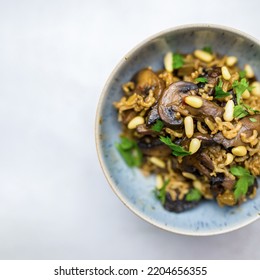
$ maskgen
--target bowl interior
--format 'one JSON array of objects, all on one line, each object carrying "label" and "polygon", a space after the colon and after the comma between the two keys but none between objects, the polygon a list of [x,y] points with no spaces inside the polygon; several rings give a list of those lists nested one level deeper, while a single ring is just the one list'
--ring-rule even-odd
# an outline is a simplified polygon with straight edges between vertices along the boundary
[{"label": "bowl interior", "polygon": [[172,213],[165,210],[154,196],[153,191],[155,184],[154,176],[146,177],[137,169],[131,169],[125,164],[115,148],[115,142],[117,142],[121,131],[121,127],[117,120],[117,113],[113,106],[113,102],[119,100],[122,96],[121,85],[130,80],[133,75],[142,68],[149,66],[156,70],[162,69],[163,65],[163,57],[166,52],[173,51],[184,53],[188,53],[206,46],[211,46],[213,50],[222,55],[234,55],[238,57],[241,68],[245,63],[249,63],[253,68],[258,78],[260,78],[260,46],[256,41],[237,31],[230,30],[226,28],[204,25],[206,26],[193,26],[183,27],[164,32],[143,43],[137,47],[122,60],[111,75],[105,87],[101,98],[97,115],[97,134],[96,138],[98,151],[102,167],[109,182],[112,187],[121,200],[133,211],[144,219],[160,227],[173,232],[192,235],[208,235],[221,233],[233,230],[243,226],[257,219],[260,214],[260,194],[259,192],[254,200],[250,200],[239,207],[227,207],[221,208],[214,202],[206,201],[202,203],[195,209],[179,214]]}]

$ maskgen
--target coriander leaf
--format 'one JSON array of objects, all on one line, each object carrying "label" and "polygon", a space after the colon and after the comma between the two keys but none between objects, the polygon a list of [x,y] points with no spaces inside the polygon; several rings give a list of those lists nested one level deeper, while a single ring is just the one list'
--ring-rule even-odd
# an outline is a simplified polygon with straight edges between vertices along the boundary
[{"label": "coriander leaf", "polygon": [[243,105],[247,110],[252,112],[256,114],[256,113],[260,113],[260,111],[258,110],[256,110],[252,108],[248,105],[247,104],[243,104]]},{"label": "coriander leaf", "polygon": [[237,200],[242,196],[246,195],[248,188],[248,184],[247,179],[246,177],[242,177],[236,182],[235,186],[234,195],[236,200]]},{"label": "coriander leaf", "polygon": [[254,113],[255,114],[260,113],[260,111],[256,110],[255,110],[246,104],[239,104],[241,105],[236,105],[234,108],[234,112],[233,114],[234,118],[242,118],[248,115],[250,111]]},{"label": "coriander leaf", "polygon": [[223,83],[221,79],[220,79],[218,84],[219,85],[215,86],[215,98],[221,98],[226,97],[230,95],[230,93],[223,91],[222,87]]},{"label": "coriander leaf", "polygon": [[246,72],[247,71],[243,70],[239,72],[239,76],[241,79],[246,77]]},{"label": "coriander leaf", "polygon": [[142,154],[137,144],[134,140],[129,139],[125,137],[121,137],[121,143],[116,143],[115,145],[118,151],[123,159],[129,167],[133,167],[135,166],[139,167],[142,163]]},{"label": "coriander leaf", "polygon": [[237,103],[240,104],[240,101],[241,97],[245,90],[251,90],[250,86],[249,88],[249,82],[245,79],[247,78],[242,78],[240,82],[236,80],[233,82],[232,86],[237,96]]},{"label": "coriander leaf", "polygon": [[121,139],[121,141],[120,146],[121,146],[123,150],[127,150],[133,148],[133,147],[135,144],[136,143],[132,140],[122,136]]},{"label": "coriander leaf", "polygon": [[235,176],[240,177],[248,175],[250,175],[250,172],[246,169],[240,166],[233,166],[230,168],[230,172]]},{"label": "coriander leaf", "polygon": [[178,69],[182,67],[184,63],[183,57],[179,54],[173,54],[173,69]]},{"label": "coriander leaf", "polygon": [[155,188],[155,190],[154,190],[156,198],[160,200],[163,206],[165,204],[166,194],[166,186],[168,185],[169,181],[170,180],[166,180],[163,185],[162,188],[158,189],[159,188]]},{"label": "coriander leaf", "polygon": [[185,200],[188,201],[199,201],[201,198],[201,194],[199,190],[194,188],[192,189],[191,189],[189,193],[186,195]]},{"label": "coriander leaf", "polygon": [[163,121],[159,120],[156,120],[156,122],[151,128],[152,130],[157,132],[161,132],[161,131],[164,126],[164,125]]},{"label": "coriander leaf", "polygon": [[190,152],[185,150],[183,147],[173,143],[169,137],[166,137],[160,136],[160,141],[167,145],[168,147],[172,149],[172,154],[176,156],[186,156],[191,154]]},{"label": "coriander leaf", "polygon": [[234,106],[234,108],[233,117],[238,119],[241,118],[242,118],[248,115],[249,114],[247,110],[245,109],[243,105],[238,105]]},{"label": "coriander leaf", "polygon": [[234,187],[234,195],[237,201],[241,196],[247,195],[246,194],[248,190],[248,187],[254,184],[255,177],[253,175],[252,176],[248,170],[240,166],[233,166],[230,168],[230,172],[235,176],[239,178],[236,183]]},{"label": "coriander leaf", "polygon": [[205,46],[202,50],[211,54],[212,54],[212,48],[209,46]]},{"label": "coriander leaf", "polygon": [[256,122],[258,121],[254,118],[250,118],[248,119],[252,122]]},{"label": "coriander leaf", "polygon": [[209,80],[205,77],[199,77],[195,79],[195,81],[203,83],[207,83],[208,81]]},{"label": "coriander leaf", "polygon": [[134,165],[134,161],[130,151],[124,150],[121,146],[120,144],[116,143],[116,147],[121,156],[125,162],[129,167],[133,167]]}]

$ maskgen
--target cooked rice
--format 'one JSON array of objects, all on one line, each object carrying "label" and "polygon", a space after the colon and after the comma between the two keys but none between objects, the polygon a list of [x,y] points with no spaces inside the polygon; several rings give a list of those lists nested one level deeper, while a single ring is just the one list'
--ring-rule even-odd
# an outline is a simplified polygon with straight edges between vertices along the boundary
[{"label": "cooked rice", "polygon": [[[211,190],[210,180],[220,174],[224,174],[229,179],[233,180],[236,178],[230,172],[230,167],[237,165],[244,167],[249,170],[252,175],[256,176],[260,176],[260,136],[257,130],[253,130],[252,134],[241,133],[241,139],[248,152],[245,156],[234,156],[233,160],[230,164],[226,165],[227,153],[231,153],[231,148],[226,148],[219,144],[215,144],[205,148],[204,153],[209,156],[215,168],[209,172],[211,177],[203,176],[198,177],[191,173],[192,176],[184,176],[177,170],[173,168],[172,156],[159,157],[159,160],[165,164],[165,168],[161,168],[152,162],[148,156],[144,156],[144,160],[140,170],[146,175],[153,174],[161,174],[164,180],[170,179],[165,189],[170,195],[172,200],[183,200],[192,188],[197,188],[205,199],[212,199],[214,195]],[[118,120],[122,122],[125,117],[124,112],[135,112],[134,116],[142,116],[146,118],[152,107],[157,103],[154,86],[148,89],[140,89],[134,81],[129,81],[122,86],[124,94],[120,101],[113,103],[118,111]],[[183,81],[196,83],[196,79],[205,73],[205,69],[226,66],[227,56],[221,57],[214,53],[212,61],[208,63],[201,61],[192,54],[185,55],[183,68],[173,72],[163,70],[158,72],[157,75],[164,83],[166,87],[179,81]],[[200,133],[206,136],[208,135],[212,137],[218,133],[222,134],[225,139],[231,140],[236,138],[243,126],[239,118],[229,122],[219,117],[207,116],[199,119],[194,118],[194,133]],[[232,90],[232,84],[239,79],[239,73],[240,69],[236,66],[228,67],[231,77],[229,81],[223,80],[222,90],[226,92]],[[169,136],[172,141],[181,140],[185,137],[184,129],[181,130],[165,126],[160,133],[160,135]],[[215,100],[212,92],[217,84],[207,83],[203,87],[199,88],[197,94],[205,100],[210,101]],[[222,193],[218,195],[217,200],[220,205],[235,205],[234,196],[231,190],[225,188]],[[242,101],[255,110],[260,110],[260,102],[257,96],[249,95],[251,97]],[[124,134],[134,138],[142,138],[143,135],[135,131],[130,131],[124,126]],[[231,95],[218,100],[224,104],[234,97]],[[256,194],[256,187],[253,187],[251,193],[248,197],[253,198]],[[182,163],[184,157],[176,157],[178,164]],[[176,115],[177,119],[182,117],[179,111]],[[243,196],[239,202],[245,201],[247,197]],[[255,113],[249,111],[250,116]],[[186,144],[185,149],[189,148]],[[249,81],[254,82],[254,79]]]}]

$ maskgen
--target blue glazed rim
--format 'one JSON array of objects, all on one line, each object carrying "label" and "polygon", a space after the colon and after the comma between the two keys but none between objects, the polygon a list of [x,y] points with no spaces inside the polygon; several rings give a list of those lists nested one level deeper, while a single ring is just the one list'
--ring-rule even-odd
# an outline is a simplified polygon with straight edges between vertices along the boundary
[{"label": "blue glazed rim", "polygon": [[123,203],[125,205],[134,213],[139,217],[153,225],[165,230],[171,232],[184,235],[195,236],[205,236],[216,235],[225,233],[239,229],[259,219],[260,217],[260,211],[256,211],[258,212],[256,216],[251,216],[244,221],[231,226],[224,229],[218,229],[206,231],[191,231],[191,230],[175,228],[161,222],[161,223],[144,214],[144,213],[139,210],[124,197],[116,187],[116,182],[111,176],[109,169],[104,160],[103,156],[101,131],[101,127],[100,122],[101,122],[102,110],[105,103],[105,97],[109,94],[108,90],[111,83],[116,74],[124,64],[126,59],[131,57],[137,51],[141,48],[147,46],[151,41],[170,33],[177,31],[187,31],[199,29],[209,29],[229,32],[242,37],[253,42],[254,43],[259,46],[259,41],[255,38],[239,30],[233,28],[220,25],[210,24],[189,24],[175,27],[164,30],[149,37],[141,42],[129,51],[120,61],[113,70],[106,82],[101,94],[98,104],[96,113],[95,128],[95,135],[96,147],[99,160],[101,167],[108,182],[110,186],[114,192]]}]

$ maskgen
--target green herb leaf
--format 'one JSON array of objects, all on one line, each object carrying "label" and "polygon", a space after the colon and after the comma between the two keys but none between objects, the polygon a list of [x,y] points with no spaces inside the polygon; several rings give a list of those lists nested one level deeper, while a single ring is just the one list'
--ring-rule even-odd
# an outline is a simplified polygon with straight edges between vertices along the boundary
[{"label": "green herb leaf", "polygon": [[168,185],[169,181],[170,180],[166,180],[163,185],[162,188],[158,189],[159,188],[155,188],[155,190],[154,190],[156,198],[160,200],[163,206],[165,204],[166,194],[166,186]]},{"label": "green herb leaf", "polygon": [[239,77],[242,79],[246,77],[246,72],[247,71],[243,70],[239,72]]},{"label": "green herb leaf", "polygon": [[182,55],[178,54],[173,54],[173,69],[178,69],[182,67],[184,63],[184,61]]},{"label": "green herb leaf", "polygon": [[246,177],[242,177],[238,180],[237,181],[235,186],[234,195],[237,201],[241,196],[247,195],[246,194],[248,190],[248,184],[247,179]]},{"label": "green herb leaf", "polygon": [[243,105],[247,110],[252,112],[256,114],[259,113],[260,113],[260,111],[258,110],[256,110],[252,108],[248,105],[247,104],[243,104]]},{"label": "green herb leaf", "polygon": [[191,189],[189,193],[186,195],[185,200],[188,201],[198,201],[200,200],[202,195],[201,194],[199,190],[194,188],[192,189]]},{"label": "green herb leaf", "polygon": [[233,117],[238,119],[241,118],[242,118],[248,115],[249,114],[248,112],[243,105],[238,105],[234,106],[234,108]]},{"label": "green herb leaf", "polygon": [[161,131],[164,126],[164,125],[163,121],[159,120],[156,120],[156,123],[150,128],[154,131],[157,132],[161,132]]},{"label": "green herb leaf", "polygon": [[135,144],[136,143],[132,140],[122,136],[121,139],[121,141],[120,146],[121,146],[123,150],[127,150],[133,148]]},{"label": "green herb leaf", "polygon": [[190,152],[185,150],[183,147],[173,143],[169,137],[166,137],[160,136],[160,141],[167,145],[168,147],[172,149],[172,154],[176,156],[186,156],[191,154]]},{"label": "green herb leaf", "polygon": [[116,143],[115,145],[118,151],[123,159],[129,167],[133,167],[135,166],[139,167],[142,163],[142,154],[137,144],[134,140],[129,139],[125,137],[121,137],[121,143]]},{"label": "green herb leaf", "polygon": [[250,118],[248,119],[252,122],[256,122],[258,121],[254,118]]},{"label": "green herb leaf", "polygon": [[249,88],[249,82],[245,79],[247,78],[242,78],[240,82],[236,80],[233,82],[232,86],[237,96],[237,103],[240,104],[240,101],[241,97],[245,90],[251,90],[250,86]]},{"label": "green herb leaf", "polygon": [[204,77],[199,77],[194,80],[201,83],[207,83],[208,81],[208,79]]},{"label": "green herb leaf", "polygon": [[235,176],[240,177],[250,175],[250,172],[246,169],[240,166],[233,166],[230,168],[230,172]]},{"label": "green herb leaf", "polygon": [[234,189],[234,195],[237,201],[241,196],[247,195],[246,194],[248,190],[248,187],[254,184],[255,177],[253,175],[252,176],[248,170],[240,166],[234,166],[230,168],[230,172],[235,176],[239,178],[236,183]]},{"label": "green herb leaf", "polygon": [[255,114],[260,113],[260,111],[256,110],[255,110],[246,104],[239,104],[241,105],[236,105],[234,108],[234,112],[233,114],[234,118],[238,118],[236,119],[242,118],[248,115],[250,111],[254,113]]},{"label": "green herb leaf", "polygon": [[220,78],[218,85],[216,86],[215,87],[215,98],[221,98],[226,97],[230,95],[230,93],[223,91],[222,86],[223,86],[223,82]]},{"label": "green herb leaf", "polygon": [[211,54],[212,54],[212,50],[211,46],[205,46],[202,50]]}]

